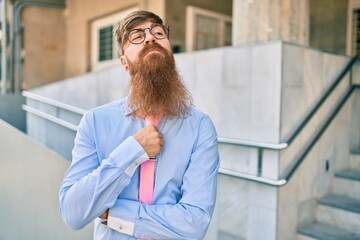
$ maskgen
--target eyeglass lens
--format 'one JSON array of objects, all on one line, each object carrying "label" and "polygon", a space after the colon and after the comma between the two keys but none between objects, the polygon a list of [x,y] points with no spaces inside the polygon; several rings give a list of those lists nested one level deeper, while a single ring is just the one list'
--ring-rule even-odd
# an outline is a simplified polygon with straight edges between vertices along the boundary
[{"label": "eyeglass lens", "polygon": [[161,25],[156,25],[150,28],[140,29],[135,29],[130,31],[128,35],[128,39],[131,43],[135,44],[139,44],[143,42],[145,39],[146,35],[145,30],[148,29],[149,29],[150,34],[151,34],[157,39],[163,39],[167,37],[167,36],[165,28]]}]

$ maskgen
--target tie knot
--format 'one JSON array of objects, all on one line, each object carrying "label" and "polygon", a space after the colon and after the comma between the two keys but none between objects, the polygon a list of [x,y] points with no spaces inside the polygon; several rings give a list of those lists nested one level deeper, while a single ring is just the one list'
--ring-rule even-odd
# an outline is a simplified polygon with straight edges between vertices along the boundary
[{"label": "tie knot", "polygon": [[149,125],[153,125],[157,127],[160,121],[160,118],[157,118],[149,117],[145,119],[147,127]]}]

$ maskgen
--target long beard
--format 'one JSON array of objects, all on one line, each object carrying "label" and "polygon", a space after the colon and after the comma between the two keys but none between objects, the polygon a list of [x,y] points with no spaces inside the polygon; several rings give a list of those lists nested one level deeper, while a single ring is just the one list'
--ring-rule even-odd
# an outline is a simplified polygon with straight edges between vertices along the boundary
[{"label": "long beard", "polygon": [[[158,44],[156,43],[145,45],[143,50],[139,54],[139,60],[135,62],[128,61],[131,79],[130,84],[129,105],[133,115],[139,115],[149,117],[167,116],[171,117],[178,116],[186,116],[192,103],[192,99],[190,94],[178,73],[176,69],[175,62],[173,54]],[[160,51],[158,52],[148,53],[153,50]]]}]

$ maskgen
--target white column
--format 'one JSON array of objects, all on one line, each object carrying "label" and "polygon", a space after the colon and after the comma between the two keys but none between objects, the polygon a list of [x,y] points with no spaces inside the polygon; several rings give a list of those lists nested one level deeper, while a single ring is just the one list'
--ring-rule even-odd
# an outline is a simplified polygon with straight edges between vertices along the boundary
[{"label": "white column", "polygon": [[6,25],[6,0],[2,0],[1,3],[1,48],[2,46],[1,63],[2,70],[1,79],[1,94],[4,95],[6,94],[7,89],[6,84],[7,86],[7,80],[6,75],[7,71],[6,47],[7,46],[6,39],[7,26]]}]

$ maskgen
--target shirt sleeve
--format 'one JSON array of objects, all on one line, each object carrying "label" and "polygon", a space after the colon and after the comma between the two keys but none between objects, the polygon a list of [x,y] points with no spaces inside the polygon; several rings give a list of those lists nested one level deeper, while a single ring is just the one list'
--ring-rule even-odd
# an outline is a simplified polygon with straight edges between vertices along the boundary
[{"label": "shirt sleeve", "polygon": [[117,199],[114,205],[109,212],[108,226],[122,233],[145,239],[202,239],[206,233],[214,208],[216,197],[217,174],[219,166],[219,158],[217,146],[217,138],[215,130],[210,119],[206,119],[199,129],[199,137],[195,149],[192,154],[187,171],[183,177],[182,196],[179,202],[175,204],[150,205],[126,199]]},{"label": "shirt sleeve", "polygon": [[73,229],[80,229],[92,221],[113,206],[118,196],[126,186],[130,183],[131,177],[139,164],[147,159],[144,156],[145,151],[139,143],[131,136],[126,139],[116,148],[111,152],[107,158],[99,161],[98,156],[97,149],[95,144],[93,113],[89,112],[83,118],[78,129],[72,154],[73,156],[72,162],[64,177],[64,179],[61,185],[59,194],[60,208],[61,215],[65,223]]}]

